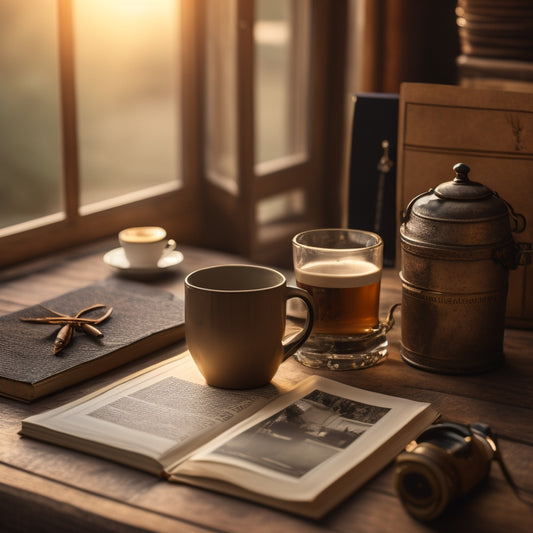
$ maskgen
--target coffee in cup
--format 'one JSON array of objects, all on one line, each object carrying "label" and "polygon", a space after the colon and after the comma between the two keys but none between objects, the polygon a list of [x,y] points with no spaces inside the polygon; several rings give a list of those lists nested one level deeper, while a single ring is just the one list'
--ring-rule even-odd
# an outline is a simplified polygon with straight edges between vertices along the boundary
[{"label": "coffee in cup", "polygon": [[[300,288],[287,286],[285,276],[276,270],[266,267],[250,265],[222,265],[200,269],[188,275],[185,280],[185,328],[187,345],[193,359],[209,385],[235,389],[259,387],[268,384],[276,373],[281,362],[291,355],[304,343],[311,331],[313,323],[313,303],[308,293]],[[287,301],[291,298],[300,298],[308,308],[304,327],[295,335],[285,335]]]},{"label": "coffee in cup", "polygon": [[157,267],[158,263],[161,258],[174,250],[176,246],[176,242],[172,239],[167,239],[167,233],[164,228],[156,226],[140,226],[127,228],[121,231],[118,236],[120,244],[124,251],[127,260],[132,268],[152,268]]}]

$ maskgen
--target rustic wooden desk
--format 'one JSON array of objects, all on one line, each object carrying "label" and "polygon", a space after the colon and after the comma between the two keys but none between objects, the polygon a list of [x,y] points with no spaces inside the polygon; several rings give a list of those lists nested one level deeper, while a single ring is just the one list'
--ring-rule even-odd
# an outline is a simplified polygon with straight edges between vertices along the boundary
[{"label": "rustic wooden desk", "polygon": [[[393,490],[393,469],[391,465],[319,523],[313,522],[225,496],[166,482],[144,473],[94,457],[19,437],[20,421],[25,417],[56,406],[90,392],[122,376],[182,351],[186,345],[178,344],[117,370],[28,405],[7,399],[0,399],[0,531],[139,531],[316,532],[320,531],[359,532],[477,531],[492,532],[533,530],[533,509],[518,500],[504,480],[498,465],[493,464],[489,480],[465,501],[452,507],[446,515],[429,525],[417,523],[403,509]],[[506,364],[498,370],[477,376],[447,376],[423,372],[406,365],[399,356],[401,316],[398,312],[396,327],[389,333],[390,355],[383,364],[366,370],[336,373],[324,370],[324,375],[370,390],[431,402],[445,419],[465,423],[480,421],[487,423],[499,434],[502,452],[519,486],[533,493],[533,331],[507,330],[505,341]],[[102,261],[102,255],[115,244],[104,243],[0,272],[0,313],[8,313],[114,274]],[[184,247],[185,259],[178,272],[149,282],[183,296],[183,276],[200,266],[236,261],[234,257]],[[400,299],[401,291],[397,273],[389,269],[383,276],[382,313]],[[283,365],[299,365],[293,359]]]}]

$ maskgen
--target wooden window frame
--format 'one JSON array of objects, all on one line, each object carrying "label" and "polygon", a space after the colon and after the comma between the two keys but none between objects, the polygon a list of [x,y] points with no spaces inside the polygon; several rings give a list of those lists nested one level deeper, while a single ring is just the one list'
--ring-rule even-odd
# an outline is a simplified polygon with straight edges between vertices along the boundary
[{"label": "wooden window frame", "polygon": [[[288,266],[291,261],[291,237],[299,231],[320,226],[341,226],[344,214],[343,179],[344,156],[345,84],[348,1],[313,0],[311,4],[312,36],[311,41],[311,101],[309,107],[309,156],[306,161],[257,175],[254,154],[254,102],[253,71],[253,3],[248,0],[238,0],[238,53],[237,110],[238,159],[237,194],[206,181],[202,198],[205,212],[211,214],[206,220],[205,244],[238,253],[258,262]],[[268,240],[261,240],[256,214],[257,206],[261,200],[298,189],[305,189],[307,206],[303,215],[288,218],[276,223]]]},{"label": "wooden window frame", "polygon": [[[311,85],[313,89],[311,107],[310,158],[308,162],[275,171],[258,179],[254,172],[253,115],[253,0],[238,0],[238,51],[238,171],[239,193],[236,197],[218,189],[206,179],[202,151],[204,132],[203,100],[205,20],[205,1],[183,2],[181,25],[183,59],[180,66],[182,70],[182,104],[183,157],[182,166],[183,180],[181,188],[160,195],[143,198],[94,213],[80,215],[78,181],[79,170],[72,46],[72,0],[57,0],[60,32],[60,81],[62,122],[64,213],[0,230],[0,267],[116,234],[123,227],[148,224],[163,225],[180,242],[231,251],[264,263],[287,263],[290,252],[290,238],[297,230],[326,225],[340,225],[340,211],[344,140],[344,85],[347,0],[312,0],[313,35],[311,56],[313,60]],[[305,188],[309,204],[305,216],[298,220],[289,220],[276,238],[264,243],[259,242],[256,215],[257,204],[263,198],[298,187]]]}]

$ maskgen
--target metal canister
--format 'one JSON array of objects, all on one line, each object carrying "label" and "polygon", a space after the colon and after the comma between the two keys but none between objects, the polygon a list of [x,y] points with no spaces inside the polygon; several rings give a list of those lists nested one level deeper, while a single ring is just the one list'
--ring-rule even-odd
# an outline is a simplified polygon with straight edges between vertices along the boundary
[{"label": "metal canister", "polygon": [[514,242],[512,233],[523,231],[526,220],[495,192],[480,183],[470,181],[468,174],[470,170],[467,165],[460,163],[454,166],[455,178],[423,193],[411,200],[402,216],[400,231],[401,251],[402,309],[401,356],[408,363],[422,369],[441,373],[464,374],[482,372],[499,366],[504,359],[503,344],[509,271],[525,261],[522,246]]}]

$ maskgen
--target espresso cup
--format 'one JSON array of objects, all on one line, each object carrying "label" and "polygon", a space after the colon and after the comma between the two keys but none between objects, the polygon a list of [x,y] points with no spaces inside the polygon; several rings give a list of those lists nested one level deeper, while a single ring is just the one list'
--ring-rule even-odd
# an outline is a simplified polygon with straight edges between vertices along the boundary
[{"label": "espresso cup", "polygon": [[118,236],[119,242],[123,249],[127,260],[132,268],[152,268],[157,267],[158,263],[161,258],[174,250],[176,246],[176,242],[172,239],[167,239],[167,233],[164,228],[155,226],[140,226],[127,228],[121,231]]},{"label": "espresso cup", "polygon": [[[185,278],[185,328],[187,345],[194,361],[208,384],[216,387],[236,389],[253,388],[268,384],[276,373],[280,364],[297,350],[306,340],[312,329],[314,313],[312,300],[305,290],[287,285],[285,276],[272,268],[250,265],[221,265],[196,270]],[[307,307],[305,326],[295,335],[285,335],[287,299],[300,298]]]}]

